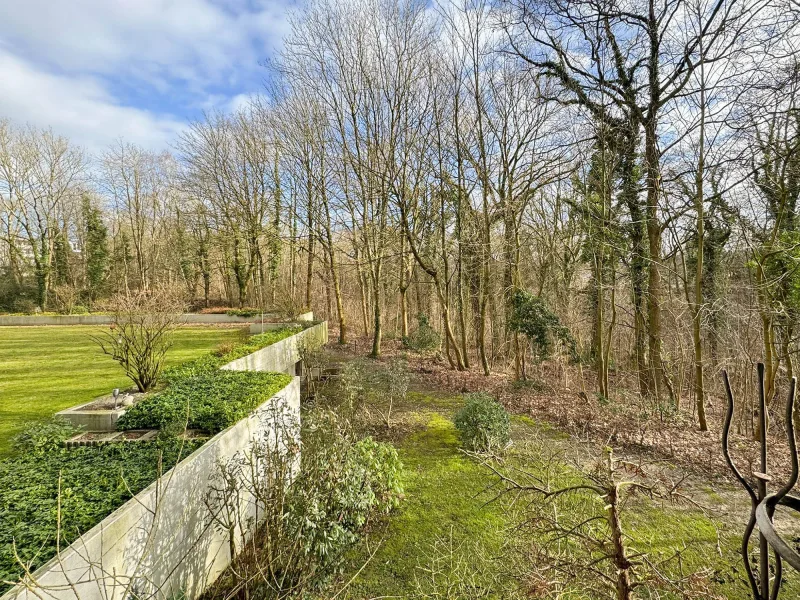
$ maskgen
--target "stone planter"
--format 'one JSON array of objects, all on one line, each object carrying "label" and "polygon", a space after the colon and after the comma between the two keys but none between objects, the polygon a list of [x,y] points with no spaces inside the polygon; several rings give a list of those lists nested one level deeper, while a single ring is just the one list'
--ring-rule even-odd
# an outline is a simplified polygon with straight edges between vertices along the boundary
[{"label": "stone planter", "polygon": [[[66,548],[35,572],[27,585],[20,584],[3,595],[0,600],[32,600],[42,598],[62,600],[124,600],[128,598],[197,598],[231,563],[229,532],[213,526],[206,501],[212,485],[210,479],[221,464],[251,447],[254,442],[275,438],[275,422],[278,407],[299,425],[300,393],[299,378],[294,377],[290,384],[255,410],[251,415],[218,434]],[[251,497],[241,499],[244,516],[255,516],[255,503]],[[235,547],[250,532],[236,530]],[[286,435],[300,435],[296,430]]]},{"label": "stone planter", "polygon": [[63,418],[84,429],[91,432],[111,432],[116,431],[116,423],[130,405],[141,399],[146,394],[126,392],[120,394],[116,409],[113,405],[113,396],[104,396],[96,398],[86,403],[57,412],[56,416]]}]

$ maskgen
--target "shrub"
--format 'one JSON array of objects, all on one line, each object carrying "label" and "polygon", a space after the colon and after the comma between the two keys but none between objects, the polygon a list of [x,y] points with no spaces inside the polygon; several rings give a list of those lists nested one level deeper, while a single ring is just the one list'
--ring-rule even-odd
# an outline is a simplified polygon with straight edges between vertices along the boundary
[{"label": "shrub", "polygon": [[14,445],[21,454],[40,456],[49,451],[57,449],[61,446],[62,442],[80,432],[81,428],[67,420],[59,417],[55,417],[49,420],[29,423],[14,439]]},{"label": "shrub", "polygon": [[23,297],[15,299],[12,304],[12,308],[13,312],[17,313],[30,314],[34,314],[39,308],[35,302],[31,299]]},{"label": "shrub", "polygon": [[412,351],[420,353],[436,351],[441,347],[441,336],[429,323],[427,315],[420,313],[418,316],[418,328],[408,336],[403,338],[403,344]]},{"label": "shrub", "polygon": [[[279,437],[288,440],[285,453],[274,453],[275,440],[255,444],[248,453],[221,467],[215,490],[209,500],[211,513],[217,515],[215,525],[226,530],[242,518],[240,498],[244,488],[258,500],[262,510],[262,520],[255,534],[245,544],[231,569],[221,578],[209,597],[226,597],[225,590],[237,589],[248,597],[273,598],[300,597],[318,587],[340,569],[345,552],[357,541],[361,530],[375,515],[389,512],[400,501],[402,465],[393,446],[367,438],[356,440],[333,412],[314,412],[304,418],[302,456],[296,434],[297,423],[278,420],[286,433]],[[231,474],[245,474],[244,482]],[[296,472],[298,457],[302,468]],[[255,481],[251,473],[259,473]]]},{"label": "shrub", "polygon": [[512,297],[512,314],[509,323],[510,329],[526,336],[530,343],[536,360],[540,362],[550,357],[553,351],[554,340],[562,343],[572,360],[578,361],[577,344],[569,329],[563,325],[558,317],[547,305],[542,298],[533,295],[523,290],[516,290]]},{"label": "shrub", "polygon": [[249,318],[260,316],[263,312],[262,310],[254,308],[243,308],[239,309],[229,309],[224,312],[228,316],[236,316],[240,317]]},{"label": "shrub", "polygon": [[59,542],[62,548],[88,530],[159,476],[159,467],[166,471],[201,444],[196,441],[173,440],[161,443],[111,444],[99,447],[86,447],[71,449],[60,448],[36,454],[22,453],[17,457],[0,461],[0,595],[7,587],[1,581],[15,581],[25,573],[14,553],[34,570],[55,555]]},{"label": "shrub", "polygon": [[395,448],[388,444],[376,442],[370,437],[354,442],[348,437],[340,435],[338,440],[328,439],[327,444],[311,441],[302,457],[302,469],[289,491],[287,502],[287,517],[290,536],[302,540],[304,551],[314,564],[314,570],[320,574],[320,580],[337,571],[345,551],[358,540],[360,531],[374,515],[387,513],[398,504],[402,488],[400,478],[402,466]]},{"label": "shrub", "polygon": [[290,376],[276,373],[218,370],[174,380],[166,390],[145,398],[127,410],[116,423],[119,430],[162,428],[172,426],[176,423],[185,424],[188,428],[214,434],[234,424],[286,386],[291,380]]},{"label": "shrub", "polygon": [[74,286],[64,284],[55,286],[52,290],[52,301],[58,313],[68,315],[74,314],[75,307],[80,298],[80,290]]},{"label": "shrub", "polygon": [[475,393],[466,395],[466,405],[454,416],[454,423],[459,432],[463,444],[467,449],[479,452],[486,452],[501,449],[507,445],[510,439],[510,417],[505,408],[490,396],[484,393]]},{"label": "shrub", "polygon": [[371,497],[368,506],[369,510],[375,510],[381,513],[387,513],[398,505],[403,489],[401,481],[402,465],[396,450],[392,445],[375,441],[370,436],[359,441],[355,445],[355,463],[364,475],[364,481]]},{"label": "shrub", "polygon": [[366,394],[367,387],[366,382],[366,378],[367,374],[363,364],[357,360],[351,360],[346,362],[342,368],[339,383],[341,393],[347,409],[351,411],[360,407]]}]

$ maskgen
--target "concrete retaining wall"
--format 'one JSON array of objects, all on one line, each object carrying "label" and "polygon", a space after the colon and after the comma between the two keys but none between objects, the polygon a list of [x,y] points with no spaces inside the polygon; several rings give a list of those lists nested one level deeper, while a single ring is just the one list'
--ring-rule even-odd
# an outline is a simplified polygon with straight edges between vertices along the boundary
[{"label": "concrete retaining wall", "polygon": [[[254,414],[220,433],[187,458],[68,547],[34,574],[36,585],[30,589],[19,586],[6,593],[0,600],[33,600],[38,597],[71,600],[125,600],[129,598],[170,598],[184,592],[189,599],[194,599],[221,574],[231,561],[228,535],[212,525],[206,501],[210,487],[209,479],[220,463],[226,462],[274,430],[275,406],[281,405],[299,421],[300,391],[299,378],[294,378],[291,384],[257,409]],[[253,511],[251,499],[243,498],[244,512]]]},{"label": "concrete retaining wall", "polygon": [[[0,315],[0,326],[37,326],[70,325],[106,325],[113,323],[113,318],[109,315],[55,315],[51,316],[23,315]],[[187,324],[236,324],[261,323],[261,317],[251,317],[231,316],[224,314],[193,314],[182,314],[182,321]],[[264,318],[269,320],[271,325],[278,328],[286,324],[280,320],[280,315],[265,314]],[[296,321],[308,321],[313,320],[313,313],[304,313],[296,317]]]},{"label": "concrete retaining wall", "polygon": [[284,373],[292,375],[297,374],[297,364],[300,360],[300,353],[299,348],[306,344],[313,346],[323,345],[328,342],[327,322],[323,321],[305,329],[299,333],[264,348],[242,358],[236,360],[222,367],[222,369],[237,370],[267,371]]}]

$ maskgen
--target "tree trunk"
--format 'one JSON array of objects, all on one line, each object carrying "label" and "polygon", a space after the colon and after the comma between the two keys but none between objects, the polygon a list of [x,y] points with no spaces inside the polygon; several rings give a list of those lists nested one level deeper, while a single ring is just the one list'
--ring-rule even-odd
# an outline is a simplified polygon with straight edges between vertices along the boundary
[{"label": "tree trunk", "polygon": [[705,120],[705,95],[704,82],[701,78],[703,85],[701,92],[700,143],[695,189],[695,199],[697,246],[696,255],[693,318],[693,326],[692,330],[693,338],[695,382],[695,401],[700,431],[707,431],[708,427],[706,419],[703,359],[702,333],[701,331],[704,301],[703,296],[704,241],[704,180]]},{"label": "tree trunk", "polygon": [[647,202],[646,225],[649,250],[647,304],[648,326],[648,350],[651,373],[652,394],[655,399],[661,398],[662,389],[665,383],[665,377],[662,353],[661,300],[662,289],[661,263],[661,228],[658,216],[658,199],[660,192],[659,152],[657,145],[657,135],[655,118],[653,117],[645,124],[645,154],[647,178]]}]

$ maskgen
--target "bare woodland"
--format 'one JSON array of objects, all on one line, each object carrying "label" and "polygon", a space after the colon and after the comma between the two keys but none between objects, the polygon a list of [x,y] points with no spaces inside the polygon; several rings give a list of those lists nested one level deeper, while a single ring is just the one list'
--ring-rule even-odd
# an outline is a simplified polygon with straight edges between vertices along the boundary
[{"label": "bare woodland", "polygon": [[[800,7],[790,0],[517,0],[424,3],[417,0],[314,0],[295,14],[281,51],[265,65],[265,90],[247,106],[231,114],[209,113],[186,127],[168,152],[156,153],[121,142],[94,156],[52,132],[0,120],[0,304],[8,311],[95,309],[114,293],[180,289],[196,308],[219,305],[293,311],[309,307],[336,326],[339,342],[366,336],[373,356],[380,356],[386,338],[408,337],[423,314],[442,335],[441,357],[453,369],[535,375],[535,363],[560,353],[594,375],[596,397],[612,400],[623,388],[691,414],[696,428],[707,430],[706,406],[721,391],[718,374],[722,366],[743,377],[756,361],[765,361],[769,399],[795,374],[800,306],[800,61],[795,51]],[[545,354],[532,351],[530,335],[513,326],[517,291],[523,291],[575,341],[576,357],[559,341]]]}]

